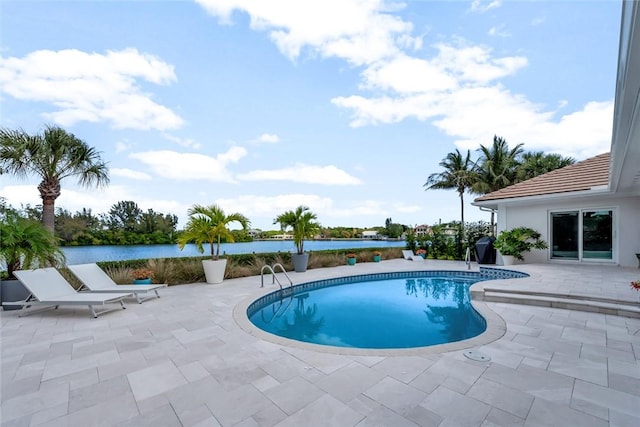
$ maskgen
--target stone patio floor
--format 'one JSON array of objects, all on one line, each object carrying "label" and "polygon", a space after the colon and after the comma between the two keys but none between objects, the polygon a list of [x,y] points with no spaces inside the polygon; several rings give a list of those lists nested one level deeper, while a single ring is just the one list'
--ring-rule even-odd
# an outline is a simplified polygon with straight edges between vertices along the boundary
[{"label": "stone patio floor", "polygon": [[[337,350],[273,340],[247,326],[242,317],[242,308],[266,291],[260,288],[260,277],[227,280],[221,285],[194,284],[173,286],[161,291],[162,297],[139,305],[130,300],[126,310],[116,310],[92,320],[86,307],[63,307],[19,318],[16,311],[1,312],[1,426],[394,426],[640,426],[640,319],[580,311],[502,303],[476,302],[481,312],[488,313],[488,335],[478,340],[409,351],[387,352]],[[637,301],[639,295],[629,287],[629,281],[640,279],[640,270],[608,266],[544,265],[509,266],[531,274],[531,278],[505,280],[502,285],[566,294],[605,295],[623,301]],[[355,274],[427,269],[466,270],[464,263],[440,261],[411,262],[403,259],[289,273],[294,283]],[[486,362],[476,362],[464,356],[465,349],[477,351],[492,358]]]}]

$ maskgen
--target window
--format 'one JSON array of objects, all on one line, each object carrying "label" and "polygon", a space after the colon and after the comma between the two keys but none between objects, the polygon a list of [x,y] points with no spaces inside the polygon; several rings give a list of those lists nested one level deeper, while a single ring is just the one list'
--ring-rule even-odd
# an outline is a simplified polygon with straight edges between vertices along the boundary
[{"label": "window", "polygon": [[559,212],[551,212],[550,216],[551,254],[551,259],[594,260],[614,260],[614,254],[614,213],[614,209],[588,210],[582,210]]}]

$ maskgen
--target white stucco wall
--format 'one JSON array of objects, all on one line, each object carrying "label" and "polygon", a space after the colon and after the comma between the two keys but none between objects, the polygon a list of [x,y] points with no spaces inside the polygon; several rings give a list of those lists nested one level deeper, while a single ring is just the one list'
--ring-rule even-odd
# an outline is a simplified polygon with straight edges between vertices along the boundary
[{"label": "white stucco wall", "polygon": [[[553,199],[525,205],[501,204],[498,208],[497,228],[498,232],[520,226],[530,227],[541,233],[543,239],[548,243],[550,242],[549,234],[550,230],[549,219],[549,211],[561,210],[612,208],[616,210],[614,221],[614,262],[627,267],[638,267],[638,261],[635,254],[640,252],[640,196],[622,197],[601,196],[576,199]],[[535,250],[524,255],[527,263],[552,262],[569,262],[565,260],[560,261],[550,260],[550,249],[545,250]],[[501,263],[500,256],[497,263]]]}]

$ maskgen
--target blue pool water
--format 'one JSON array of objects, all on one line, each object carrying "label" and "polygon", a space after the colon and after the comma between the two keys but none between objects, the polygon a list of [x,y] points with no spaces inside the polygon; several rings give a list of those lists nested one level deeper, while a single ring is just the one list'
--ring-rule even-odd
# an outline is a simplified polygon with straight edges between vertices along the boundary
[{"label": "blue pool water", "polygon": [[475,272],[412,272],[401,278],[402,273],[382,274],[319,281],[272,293],[251,304],[247,313],[251,322],[260,329],[276,335],[295,340],[330,346],[377,349],[386,349],[420,347],[464,340],[481,334],[486,328],[486,320],[471,306],[469,289],[470,285],[479,281],[495,278]]}]

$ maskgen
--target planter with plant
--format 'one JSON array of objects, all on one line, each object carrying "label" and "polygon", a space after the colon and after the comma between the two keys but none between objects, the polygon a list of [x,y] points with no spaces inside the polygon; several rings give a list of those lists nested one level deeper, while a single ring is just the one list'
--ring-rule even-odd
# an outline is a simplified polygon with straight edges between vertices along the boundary
[{"label": "planter with plant", "polygon": [[426,250],[421,248],[416,251],[416,255],[418,255],[422,257],[423,259],[426,258],[427,251]]},{"label": "planter with plant", "polygon": [[151,284],[154,273],[151,269],[145,268],[139,268],[132,271],[131,275],[133,278],[133,284]]},{"label": "planter with plant", "polygon": [[[58,246],[52,233],[38,221],[22,217],[18,212],[2,205],[0,213],[0,234],[2,241],[0,248],[0,262],[6,266],[6,278],[4,274],[0,286],[0,303],[26,300],[30,293],[15,277],[13,273],[15,271],[40,267],[53,266],[57,267],[62,265],[65,259],[63,253]],[[5,310],[19,309],[21,305],[2,305]]]},{"label": "planter with plant", "polygon": [[373,262],[380,262],[381,260],[381,252],[376,250],[376,251],[373,252]]},{"label": "planter with plant", "polygon": [[204,244],[209,243],[211,259],[202,261],[207,283],[217,284],[223,282],[226,267],[227,259],[220,259],[220,245],[223,238],[226,242],[231,243],[235,241],[232,233],[228,228],[228,224],[235,222],[239,223],[246,232],[251,222],[244,215],[237,213],[226,215],[222,209],[216,205],[207,206],[195,205],[188,210],[189,219],[185,228],[178,240],[178,243],[181,250],[189,243],[193,242],[200,253],[204,253]]},{"label": "planter with plant", "polygon": [[356,254],[352,253],[348,253],[346,254],[347,264],[350,265],[355,265],[357,261],[357,257]]},{"label": "planter with plant", "polygon": [[541,239],[541,234],[533,229],[526,227],[518,227],[500,232],[493,244],[494,248],[498,250],[502,256],[504,265],[508,265],[512,264],[514,259],[524,260],[523,254],[534,249],[542,250],[548,247],[547,243]]},{"label": "planter with plant", "polygon": [[282,231],[292,230],[293,238],[296,249],[296,253],[292,254],[292,263],[296,272],[305,272],[307,269],[309,254],[304,252],[304,240],[315,236],[321,229],[320,224],[316,221],[317,217],[315,213],[310,212],[308,207],[300,205],[294,210],[285,212],[281,214],[273,221],[274,225],[279,223]]}]

